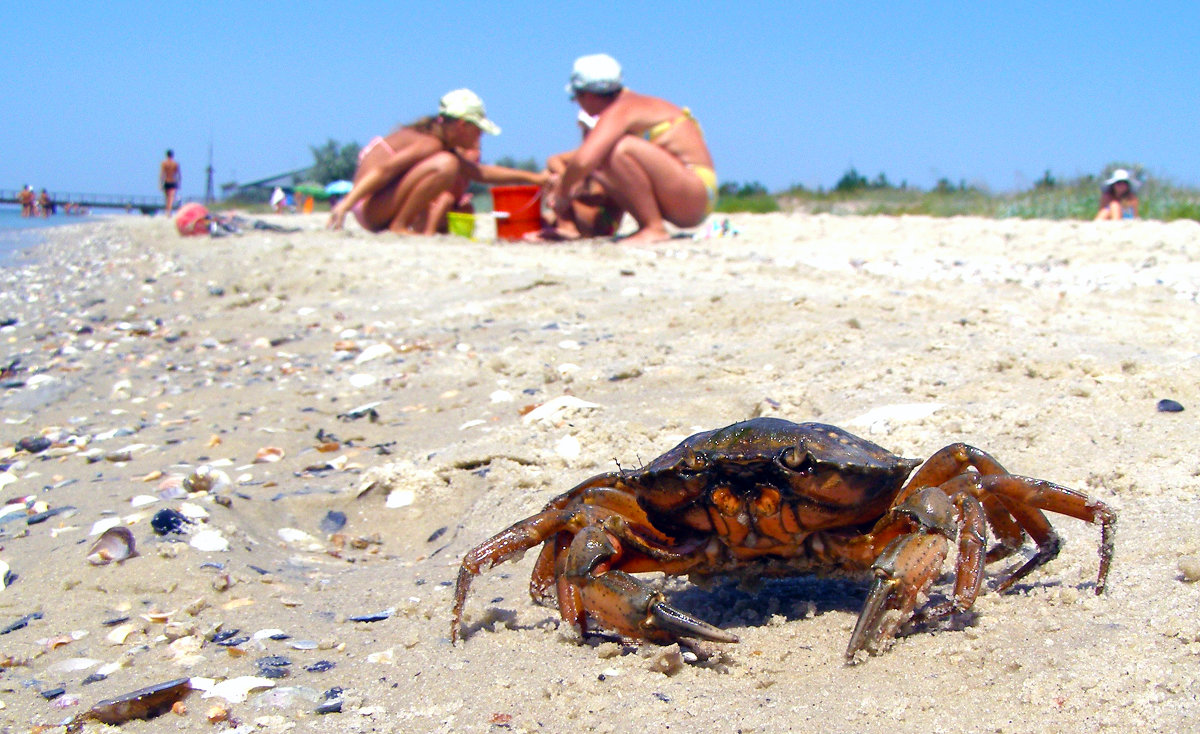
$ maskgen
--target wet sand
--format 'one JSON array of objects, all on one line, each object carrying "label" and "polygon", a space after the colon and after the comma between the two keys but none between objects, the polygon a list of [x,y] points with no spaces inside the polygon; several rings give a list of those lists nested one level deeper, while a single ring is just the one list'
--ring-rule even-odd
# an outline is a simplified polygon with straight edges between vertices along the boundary
[{"label": "wet sand", "polygon": [[[0,721],[17,732],[60,723],[113,696],[183,677],[199,689],[250,676],[266,678],[243,702],[195,690],[167,718],[121,724],[122,732],[193,731],[778,731],[883,732],[1185,731],[1200,713],[1200,458],[1195,450],[1200,400],[1200,225],[778,215],[732,217],[739,237],[673,241],[650,251],[594,242],[544,246],[324,232],[321,217],[266,218],[304,231],[183,240],[165,219],[125,219],[54,229],[48,244],[2,271],[3,366],[19,360],[2,380],[2,501],[0,556],[12,573],[0,597],[0,627],[26,624],[0,636]],[[843,653],[867,587],[859,580],[802,578],[701,590],[675,578],[661,582],[675,604],[740,636],[700,665],[682,661],[677,649],[585,643],[526,592],[534,554],[481,575],[466,604],[466,643],[449,645],[453,580],[465,551],[590,475],[645,463],[693,433],[760,415],[837,424],[910,458],[961,440],[991,451],[1011,471],[1075,487],[1118,510],[1116,553],[1107,595],[1094,596],[1099,528],[1065,517],[1050,518],[1066,542],[1061,555],[1006,595],[985,593],[958,628],[916,632],[860,666],[844,666]],[[139,554],[120,563],[89,564],[93,533],[111,524],[130,529]],[[566,396],[587,402],[532,421],[528,410]],[[192,518],[163,536],[151,524],[163,509]],[[1183,412],[1158,411],[1161,399],[1177,400]]]}]

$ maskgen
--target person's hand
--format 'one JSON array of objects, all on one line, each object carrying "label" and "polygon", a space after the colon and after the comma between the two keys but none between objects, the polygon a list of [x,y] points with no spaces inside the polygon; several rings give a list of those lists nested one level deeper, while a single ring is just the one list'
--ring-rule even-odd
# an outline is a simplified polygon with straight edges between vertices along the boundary
[{"label": "person's hand", "polygon": [[326,228],[332,230],[340,230],[343,226],[345,215],[345,211],[335,206],[331,211],[329,219],[326,224]]}]

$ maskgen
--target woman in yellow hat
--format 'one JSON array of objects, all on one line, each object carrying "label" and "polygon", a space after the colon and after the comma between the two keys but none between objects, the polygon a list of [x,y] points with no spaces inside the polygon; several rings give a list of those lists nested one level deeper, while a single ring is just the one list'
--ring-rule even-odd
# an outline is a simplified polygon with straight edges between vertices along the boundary
[{"label": "woman in yellow hat", "polygon": [[361,150],[352,190],[332,208],[327,227],[340,230],[347,214],[353,212],[359,223],[370,232],[390,231],[402,234],[435,234],[444,219],[448,192],[463,178],[498,184],[509,183],[543,185],[547,179],[544,174],[478,163],[481,133],[498,135],[501,129],[487,118],[482,100],[467,88],[449,92],[440,99],[438,115],[421,119],[388,135],[374,138]]}]

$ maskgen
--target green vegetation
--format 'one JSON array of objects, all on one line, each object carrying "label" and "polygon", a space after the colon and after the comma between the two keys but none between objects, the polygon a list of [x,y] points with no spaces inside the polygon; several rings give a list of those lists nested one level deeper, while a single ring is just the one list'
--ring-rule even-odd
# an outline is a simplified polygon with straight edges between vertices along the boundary
[{"label": "green vegetation", "polygon": [[[1112,163],[1101,176],[1086,176],[1068,180],[1057,177],[1048,169],[1030,190],[1013,193],[996,194],[965,182],[955,184],[944,177],[929,191],[889,183],[883,172],[870,181],[851,167],[831,190],[809,190],[799,184],[773,196],[783,209],[814,213],[949,216],[975,216],[1001,218],[1091,220],[1099,209],[1101,183],[1115,167],[1130,170],[1143,184],[1139,191],[1141,218],[1167,221],[1182,219],[1200,220],[1200,190],[1181,187],[1150,175],[1138,164]],[[748,209],[730,209],[726,211],[752,211]]]},{"label": "green vegetation", "polygon": [[718,190],[718,200],[714,211],[724,213],[746,212],[755,213],[765,213],[779,211],[781,207],[776,197],[772,196],[762,184],[756,181],[745,183],[740,185],[732,182],[721,184]]},{"label": "green vegetation", "polygon": [[352,180],[357,167],[360,148],[358,144],[353,142],[342,145],[330,138],[323,146],[310,146],[314,159],[314,164],[309,173],[309,179],[323,185],[339,180]]}]

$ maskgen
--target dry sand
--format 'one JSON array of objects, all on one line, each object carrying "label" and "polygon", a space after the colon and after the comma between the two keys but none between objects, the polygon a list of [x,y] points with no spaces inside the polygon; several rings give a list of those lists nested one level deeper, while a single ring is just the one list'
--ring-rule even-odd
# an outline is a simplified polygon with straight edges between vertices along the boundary
[{"label": "dry sand", "polygon": [[[0,554],[14,575],[0,595],[0,627],[40,613],[0,639],[0,720],[14,733],[60,723],[106,698],[185,676],[199,686],[261,673],[265,656],[286,657],[288,674],[239,703],[193,691],[178,714],[121,725],[123,731],[727,731],[927,732],[1178,731],[1194,729],[1200,704],[1200,462],[1195,441],[1200,405],[1200,226],[1194,223],[1104,223],[767,215],[732,217],[740,237],[672,241],[651,251],[595,242],[541,246],[324,232],[320,217],[276,219],[305,231],[182,240],[165,219],[122,219],[55,230],[51,243],[2,272],[5,361],[21,358],[1,395],[3,446],[45,435],[54,445],[38,455],[6,449],[2,500],[30,497],[31,510],[75,508],[32,525],[23,511],[3,517]],[[463,552],[589,475],[650,460],[692,433],[760,415],[835,423],[911,458],[961,439],[990,451],[1011,470],[1079,488],[1120,512],[1109,594],[1093,596],[1099,528],[1064,517],[1052,518],[1067,542],[1061,556],[1008,594],[981,596],[970,625],[912,634],[861,666],[845,667],[842,654],[867,587],[858,581],[799,579],[702,591],[673,578],[664,585],[679,605],[741,636],[703,665],[679,663],[676,649],[579,642],[550,609],[533,605],[526,590],[534,554],[479,577],[467,604],[465,645],[448,643],[452,583]],[[141,555],[101,567],[86,561],[95,522],[128,525]],[[157,536],[150,517],[188,504],[208,514],[179,535]],[[182,479],[206,464],[232,484],[177,499]],[[565,395],[595,404],[532,422],[522,412]],[[313,713],[328,690],[343,688],[340,713]],[[228,551],[200,551],[189,543],[218,532]],[[230,630],[253,638],[228,648],[211,640]],[[327,513],[345,513],[346,526],[332,534]],[[1178,400],[1184,412],[1156,411],[1162,398]],[[388,612],[380,622],[350,618]]]}]

